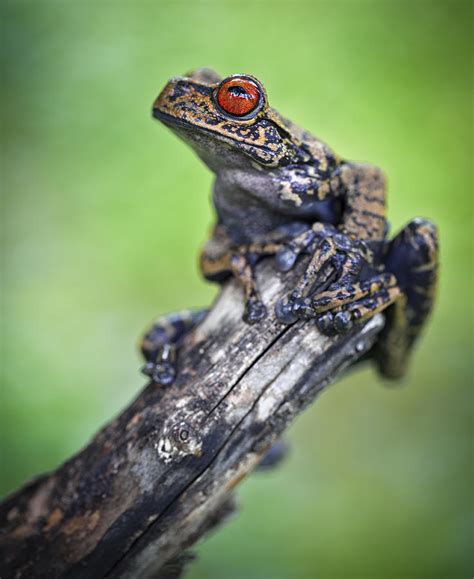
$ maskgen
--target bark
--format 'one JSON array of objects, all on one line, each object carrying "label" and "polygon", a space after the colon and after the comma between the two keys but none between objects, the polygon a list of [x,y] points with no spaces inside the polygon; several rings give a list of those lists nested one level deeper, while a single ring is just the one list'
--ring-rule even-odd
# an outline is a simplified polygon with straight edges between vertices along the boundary
[{"label": "bark", "polygon": [[236,486],[259,462],[265,453],[300,412],[346,368],[369,351],[383,325],[383,317],[379,315],[347,335],[329,338],[319,334],[313,321],[284,326],[275,319],[273,310],[276,300],[289,290],[305,266],[304,261],[288,274],[277,274],[269,259],[258,266],[258,280],[270,314],[262,323],[250,326],[242,322],[243,304],[242,290],[232,280],[225,285],[205,320],[188,338],[180,354],[178,379],[166,389],[151,382],[121,414],[101,430],[85,448],[53,472],[41,476],[10,496],[0,505],[1,547],[0,577],[60,577],[77,578],[116,577],[125,578],[178,577],[184,564],[189,560],[187,549],[233,511],[233,492]]}]

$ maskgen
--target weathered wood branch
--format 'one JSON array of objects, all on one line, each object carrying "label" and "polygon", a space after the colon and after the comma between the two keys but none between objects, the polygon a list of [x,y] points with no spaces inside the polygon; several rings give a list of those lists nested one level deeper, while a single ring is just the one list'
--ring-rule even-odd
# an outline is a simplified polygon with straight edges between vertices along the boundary
[{"label": "weathered wood branch", "polygon": [[347,367],[369,350],[383,325],[381,315],[347,335],[329,339],[319,334],[313,321],[284,326],[274,318],[273,309],[277,299],[288,291],[304,268],[304,262],[288,274],[277,274],[268,260],[259,265],[258,280],[271,315],[259,325],[249,326],[242,322],[243,304],[241,289],[232,280],[225,286],[204,322],[189,337],[179,358],[179,374],[175,383],[166,389],[151,382],[130,406],[98,433],[88,446],[53,472],[40,477],[6,499],[0,507],[1,549],[0,574],[2,578],[62,577],[91,579],[102,577],[177,577],[189,546],[232,511],[233,489],[258,463],[263,455],[298,414]]}]

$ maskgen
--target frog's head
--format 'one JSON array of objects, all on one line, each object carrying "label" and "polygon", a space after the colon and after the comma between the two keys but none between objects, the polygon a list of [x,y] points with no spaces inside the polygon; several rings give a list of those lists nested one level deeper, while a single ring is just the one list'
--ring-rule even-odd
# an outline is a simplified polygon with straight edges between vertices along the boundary
[{"label": "frog's head", "polygon": [[200,69],[181,77],[172,78],[163,89],[153,105],[153,116],[169,127],[194,148],[198,154],[211,169],[216,171],[223,166],[242,165],[252,159],[258,166],[277,167],[293,163],[307,162],[311,157],[303,143],[304,139],[303,131],[284,119],[274,110],[269,107],[266,92],[262,84],[254,76],[239,74],[230,76],[222,80],[218,74],[208,69]]}]

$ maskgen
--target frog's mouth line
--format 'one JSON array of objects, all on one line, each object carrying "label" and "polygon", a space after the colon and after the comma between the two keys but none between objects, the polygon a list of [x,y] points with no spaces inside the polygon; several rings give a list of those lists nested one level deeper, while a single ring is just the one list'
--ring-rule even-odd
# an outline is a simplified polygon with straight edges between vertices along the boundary
[{"label": "frog's mouth line", "polygon": [[[237,147],[235,143],[240,143],[243,145],[266,152],[270,155],[275,156],[275,151],[264,145],[258,145],[253,143],[249,143],[242,139],[232,139],[223,135],[220,133],[207,128],[194,125],[183,119],[175,117],[163,112],[156,108],[153,108],[152,113],[153,117],[162,122],[166,125],[172,127],[176,125],[184,129],[189,132],[192,130],[210,135],[219,140],[232,146],[235,150]],[[264,165],[274,164],[275,161],[266,162],[259,158],[258,162]],[[243,152],[249,154],[245,149]]]}]

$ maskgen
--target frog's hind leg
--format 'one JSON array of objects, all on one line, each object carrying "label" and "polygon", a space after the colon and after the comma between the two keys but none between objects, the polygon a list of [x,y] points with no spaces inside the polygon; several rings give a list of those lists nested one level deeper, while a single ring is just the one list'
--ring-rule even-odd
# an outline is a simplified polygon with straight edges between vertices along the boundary
[{"label": "frog's hind leg", "polygon": [[380,371],[387,378],[399,378],[404,374],[410,350],[420,333],[433,306],[438,275],[438,234],[436,226],[427,220],[415,219],[408,224],[391,242],[384,260],[386,271],[393,273],[405,298],[398,300],[386,311],[386,324],[375,348],[373,354]]},{"label": "frog's hind leg", "polygon": [[158,319],[144,335],[139,346],[146,362],[142,369],[143,373],[149,376],[156,382],[165,385],[172,383],[176,374],[176,353],[186,335],[203,320],[208,310],[204,309],[192,311],[188,310],[164,316]]}]

